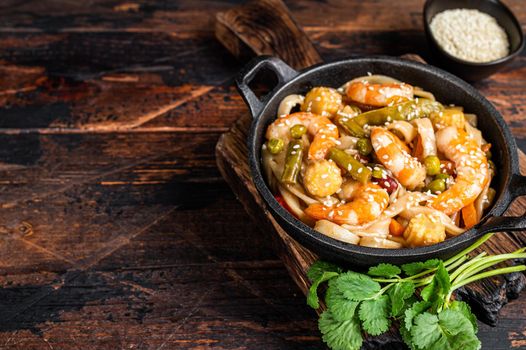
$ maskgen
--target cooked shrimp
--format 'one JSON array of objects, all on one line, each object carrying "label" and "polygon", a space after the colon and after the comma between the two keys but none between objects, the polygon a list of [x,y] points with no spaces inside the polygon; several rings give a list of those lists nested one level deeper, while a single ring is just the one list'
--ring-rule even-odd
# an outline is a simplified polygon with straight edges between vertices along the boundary
[{"label": "cooked shrimp", "polygon": [[403,83],[392,83],[376,84],[365,81],[357,81],[349,84],[346,89],[346,94],[349,99],[356,103],[377,107],[381,107],[389,105],[392,102],[401,102],[413,98],[413,86]]},{"label": "cooked shrimp", "polygon": [[372,183],[367,183],[359,187],[353,194],[352,201],[342,205],[334,207],[329,207],[322,204],[312,204],[305,209],[305,213],[316,220],[328,220],[340,224],[358,225],[369,222],[377,218],[385,209],[389,202],[389,195],[384,189],[377,185]]},{"label": "cooked shrimp", "polygon": [[441,211],[448,215],[455,213],[464,207],[474,202],[484,188],[489,178],[488,173],[489,172],[487,158],[474,139],[470,138],[468,134],[462,129],[454,127],[447,127],[437,132],[436,137],[438,150],[444,154],[449,159],[455,163],[457,174],[455,182],[450,188],[439,195],[431,202],[431,207]]},{"label": "cooked shrimp", "polygon": [[308,153],[308,158],[317,160],[324,159],[329,150],[336,145],[336,141],[339,137],[339,133],[336,125],[334,124],[326,117],[321,116],[306,112],[298,112],[276,119],[268,128],[266,134],[267,139],[277,138],[287,140],[291,139],[290,132],[290,128],[295,125],[300,124],[304,125],[307,129],[308,133],[314,137],[310,145]]},{"label": "cooked shrimp", "polygon": [[380,162],[388,169],[389,169],[400,183],[411,190],[423,185],[426,175],[425,167],[415,158],[410,155],[406,146],[397,136],[385,129],[376,127],[371,130],[371,141],[376,154]]}]

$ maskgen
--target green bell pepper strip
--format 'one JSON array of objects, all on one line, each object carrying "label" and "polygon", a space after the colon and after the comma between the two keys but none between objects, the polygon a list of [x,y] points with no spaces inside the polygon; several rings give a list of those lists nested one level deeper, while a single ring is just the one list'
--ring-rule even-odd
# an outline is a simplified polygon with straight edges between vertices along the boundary
[{"label": "green bell pepper strip", "polygon": [[281,178],[281,182],[287,184],[296,184],[298,175],[301,169],[303,154],[303,149],[301,141],[297,140],[293,140],[288,144],[287,151],[285,161],[284,169]]},{"label": "green bell pepper strip", "polygon": [[352,178],[362,183],[367,183],[371,177],[371,170],[357,160],[352,156],[341,150],[336,148],[332,148],[329,152],[329,158],[335,162],[339,166],[344,169],[350,174]]},{"label": "green bell pepper strip", "polygon": [[367,132],[363,129],[365,125],[372,125],[379,126],[392,121],[399,120],[409,121],[415,119],[429,116],[433,112],[440,112],[444,107],[438,102],[427,99],[419,98],[414,100],[401,103],[395,105],[369,111],[361,114],[353,118],[339,118],[339,123],[347,132],[353,136],[362,138],[367,136]]}]

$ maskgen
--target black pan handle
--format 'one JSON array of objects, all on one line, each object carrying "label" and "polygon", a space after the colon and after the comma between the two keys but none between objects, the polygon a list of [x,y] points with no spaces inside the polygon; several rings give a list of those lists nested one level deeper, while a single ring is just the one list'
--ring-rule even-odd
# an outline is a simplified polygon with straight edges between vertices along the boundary
[{"label": "black pan handle", "polygon": [[526,230],[526,215],[516,217],[509,217],[505,216],[497,217],[491,217],[486,220],[477,230],[479,234],[483,234],[493,232],[503,232],[522,231]]},{"label": "black pan handle", "polygon": [[512,199],[514,199],[520,196],[522,196],[526,195],[526,176],[520,175],[514,175],[512,178],[511,183],[509,187]]},{"label": "black pan handle", "polygon": [[[499,217],[491,217],[484,222],[478,229],[478,233],[500,232],[521,231],[526,230],[526,216],[524,213],[522,216],[514,217],[503,216]],[[511,199],[512,200],[518,197],[526,195],[526,176],[518,175],[513,175],[509,188]]]},{"label": "black pan handle", "polygon": [[[278,89],[298,75],[299,73],[284,62],[278,58],[269,56],[259,56],[250,61],[241,71],[236,79],[237,88],[239,92],[248,106],[253,117],[257,117],[263,108]],[[260,99],[257,97],[248,85],[256,75],[256,74],[266,67],[276,75],[278,82],[274,88]]]}]

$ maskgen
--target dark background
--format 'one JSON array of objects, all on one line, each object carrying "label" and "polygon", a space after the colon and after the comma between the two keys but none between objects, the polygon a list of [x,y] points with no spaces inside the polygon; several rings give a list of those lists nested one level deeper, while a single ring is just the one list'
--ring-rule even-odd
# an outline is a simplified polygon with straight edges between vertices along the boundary
[{"label": "dark background", "polygon": [[[215,164],[214,147],[220,134],[247,110],[233,87],[232,78],[245,62],[237,62],[213,37],[214,13],[230,8],[239,1],[81,1],[1,0],[0,9],[0,349],[80,349],[97,348],[156,349],[320,349],[315,313],[306,306],[305,300],[270,247],[270,242],[252,223],[219,174]],[[421,22],[422,1],[285,1],[326,61],[354,55],[417,53],[430,61]],[[526,57],[524,53],[502,72],[476,85],[505,117],[522,150],[526,150]],[[485,349],[526,348],[526,299],[524,295],[503,308],[497,329],[482,325],[480,333]],[[506,1],[526,27],[526,10],[522,0]]]}]

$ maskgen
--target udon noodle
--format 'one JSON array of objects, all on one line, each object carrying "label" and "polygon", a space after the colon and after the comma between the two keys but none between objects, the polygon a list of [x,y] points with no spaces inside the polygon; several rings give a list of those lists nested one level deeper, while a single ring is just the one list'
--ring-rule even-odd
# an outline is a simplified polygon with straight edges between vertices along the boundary
[{"label": "udon noodle", "polygon": [[491,206],[496,191],[490,186],[495,173],[489,145],[478,128],[476,115],[464,113],[462,106],[445,105],[436,100],[432,93],[390,77],[381,75],[371,75],[352,79],[339,88],[315,87],[304,95],[296,94],[285,97],[278,107],[276,120],[267,127],[266,141],[262,148],[262,162],[268,185],[281,205],[297,218],[321,233],[343,242],[381,248],[417,247],[439,243],[450,237],[459,235],[479,223],[485,211]]}]

